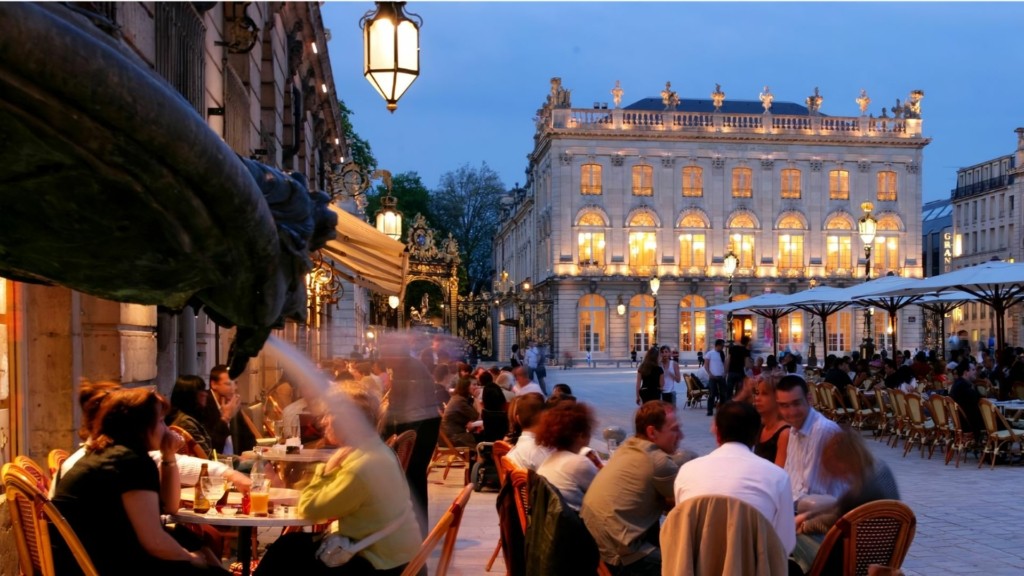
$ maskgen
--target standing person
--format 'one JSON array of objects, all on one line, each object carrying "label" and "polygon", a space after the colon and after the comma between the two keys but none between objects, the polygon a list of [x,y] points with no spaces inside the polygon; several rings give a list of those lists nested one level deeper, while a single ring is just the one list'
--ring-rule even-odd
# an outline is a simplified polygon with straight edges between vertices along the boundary
[{"label": "standing person", "polygon": [[523,355],[520,351],[520,348],[518,344],[512,344],[511,350],[510,367],[515,368],[523,365]]},{"label": "standing person", "polygon": [[678,362],[673,359],[671,350],[667,345],[660,348],[660,365],[665,375],[661,400],[667,402],[673,406],[676,406],[676,394],[675,387],[681,382],[681,376]]},{"label": "standing person", "polygon": [[637,363],[638,357],[638,353],[637,348],[638,347],[634,346],[631,351],[630,355],[631,367],[634,367]]},{"label": "standing person", "polygon": [[660,352],[658,348],[652,347],[647,352],[637,371],[636,382],[636,400],[637,406],[652,400],[660,400],[665,380],[665,373],[659,364]]},{"label": "standing person", "polygon": [[592,483],[583,500],[581,518],[596,542],[602,559],[617,576],[661,574],[661,552],[658,537],[661,514],[673,504],[673,484],[681,463],[692,458],[692,454],[678,454],[678,445],[683,436],[675,408],[666,402],[652,401],[640,406],[635,415],[635,434],[620,446]]},{"label": "standing person", "polygon": [[725,353],[723,349],[725,344],[724,339],[717,339],[714,344],[714,348],[706,353],[704,368],[709,377],[707,405],[707,416],[712,416],[714,408],[726,383]]},{"label": "standing person", "polygon": [[525,365],[527,369],[529,378],[532,380],[536,380],[536,371],[538,360],[538,351],[535,343],[531,341],[527,344],[527,349],[525,353]]},{"label": "standing person", "polygon": [[697,367],[699,368],[703,368],[705,362],[704,355],[703,351],[698,351],[697,354]]},{"label": "standing person", "polygon": [[542,391],[546,396],[548,393],[546,386],[546,357],[545,348],[540,342],[534,343],[535,357],[534,376]]},{"label": "standing person", "polygon": [[719,392],[723,402],[729,401],[742,384],[746,374],[747,359],[750,355],[749,347],[751,340],[749,336],[743,335],[738,345],[737,343],[729,347],[726,358],[726,384],[724,390]]},{"label": "standing person", "polygon": [[427,484],[428,467],[437,443],[442,418],[435,392],[434,380],[424,364],[417,359],[410,357],[406,349],[395,342],[380,346],[382,361],[392,372],[392,390],[390,394],[384,424],[384,437],[410,430],[416,431],[416,439],[405,475],[409,486],[422,537],[428,533],[427,507],[428,503]]}]

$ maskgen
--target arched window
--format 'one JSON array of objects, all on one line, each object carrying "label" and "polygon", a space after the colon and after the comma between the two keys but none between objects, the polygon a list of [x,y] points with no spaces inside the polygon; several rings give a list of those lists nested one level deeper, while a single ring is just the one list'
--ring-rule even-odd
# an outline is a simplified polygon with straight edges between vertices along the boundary
[{"label": "arched window", "polygon": [[632,347],[636,348],[639,356],[655,343],[655,300],[652,296],[643,294],[636,294],[629,300],[629,335]]},{"label": "arched window", "polygon": [[705,299],[697,294],[683,297],[680,304],[679,345],[679,352],[690,352],[705,351],[709,350],[706,337],[706,314],[705,310],[707,303]]},{"label": "arched window", "polygon": [[632,167],[632,192],[634,196],[653,196],[653,168],[649,165],[637,165]]},{"label": "arched window", "polygon": [[829,193],[830,199],[837,200],[849,200],[849,172],[845,170],[831,170],[829,173]]},{"label": "arched window", "polygon": [[735,198],[748,198],[752,197],[752,169],[744,167],[737,167],[732,170],[732,196]]},{"label": "arched window", "polygon": [[897,174],[893,171],[881,171],[877,173],[877,201],[897,201]]},{"label": "arched window", "polygon": [[581,186],[580,190],[583,195],[602,195],[602,167],[600,164],[590,163],[581,165]]},{"label": "arched window", "polygon": [[578,253],[580,266],[601,266],[605,264],[605,231],[606,223],[602,215],[595,211],[589,211],[582,214],[579,219],[578,246]]},{"label": "arched window", "polygon": [[755,229],[757,226],[752,216],[749,213],[741,212],[732,216],[727,225],[728,228],[733,229],[739,228],[740,229]]},{"label": "arched window", "polygon": [[883,275],[889,271],[898,271],[900,267],[899,242],[899,234],[902,227],[897,217],[891,214],[887,214],[878,218],[877,231],[871,256],[871,267],[873,271],[872,277]]},{"label": "arched window", "polygon": [[848,273],[853,270],[854,265],[852,243],[852,233],[854,228],[852,220],[849,216],[843,213],[838,213],[828,219],[825,228],[829,232],[826,236],[826,272],[832,274],[838,273],[843,274]]},{"label": "arched window", "polygon": [[606,348],[607,306],[606,300],[602,296],[594,294],[587,294],[580,299],[578,305],[578,319],[579,351],[604,352]]},{"label": "arched window", "polygon": [[683,168],[682,173],[682,197],[703,197],[703,183],[702,168],[695,166],[688,166]]},{"label": "arched window", "polygon": [[700,228],[702,229],[707,228],[707,223],[703,216],[697,213],[689,212],[682,217],[679,222],[679,228]]},{"label": "arched window", "polygon": [[[644,275],[650,273],[649,268],[656,266],[657,240],[655,231],[631,231],[628,236],[629,248],[629,264],[635,274]],[[657,223],[653,215],[647,211],[638,211],[632,215],[627,223],[627,227],[656,227]]]},{"label": "arched window", "polygon": [[781,185],[780,183],[781,198],[786,199],[801,199],[801,171],[797,169],[781,169]]},{"label": "arched window", "polygon": [[700,214],[690,212],[682,217],[678,226],[683,229],[679,235],[680,248],[679,266],[683,268],[704,267],[706,263],[706,235],[703,231],[706,227],[706,222]]},{"label": "arched window", "polygon": [[802,230],[806,228],[801,217],[793,213],[789,213],[781,218],[778,224],[778,229],[795,229]]}]

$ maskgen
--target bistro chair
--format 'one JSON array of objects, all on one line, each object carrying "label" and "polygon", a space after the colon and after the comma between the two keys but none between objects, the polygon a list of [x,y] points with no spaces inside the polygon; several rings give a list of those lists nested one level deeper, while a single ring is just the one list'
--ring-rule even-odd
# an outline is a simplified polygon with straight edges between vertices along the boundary
[{"label": "bistro chair", "polygon": [[168,426],[171,431],[175,432],[181,436],[183,440],[182,446],[178,450],[178,454],[188,455],[203,459],[208,459],[208,456],[205,452],[194,439],[190,433],[178,426],[172,425]]},{"label": "bistro chair", "polygon": [[469,484],[470,479],[471,459],[470,453],[473,448],[465,447],[456,447],[447,436],[443,430],[440,429],[437,444],[428,467],[428,471],[437,466],[444,466],[443,480],[446,480],[450,469],[454,467],[464,467],[465,471],[464,476],[464,484]]},{"label": "bistro chair", "polygon": [[13,463],[22,468],[25,473],[29,474],[40,490],[44,492],[48,491],[51,481],[47,472],[33,459],[25,455],[18,455],[14,457]]},{"label": "bistro chair", "polygon": [[951,441],[952,435],[952,429],[950,423],[950,418],[944,396],[938,394],[934,394],[928,398],[927,404],[934,427],[932,440],[929,449],[929,459],[931,459],[936,448],[941,444],[945,451]]},{"label": "bistro chair", "polygon": [[878,440],[881,441],[884,435],[888,445],[889,441],[896,431],[896,417],[887,391],[883,390],[876,390],[874,396],[877,409],[876,409],[880,416],[880,421],[878,435]]},{"label": "bistro chair", "polygon": [[99,576],[86,550],[70,526],[38,485],[34,476],[24,468],[16,464],[7,463],[0,471],[11,516],[21,571],[24,576],[56,576],[49,524],[53,525],[63,539],[84,576]]},{"label": "bistro chair", "polygon": [[389,444],[394,450],[404,473],[407,470],[412,454],[417,437],[416,431],[412,430],[406,430],[397,436],[393,444]]},{"label": "bistro chair", "polygon": [[1024,400],[1024,382],[1013,382],[1011,389],[1010,399],[1020,400]]},{"label": "bistro chair", "polygon": [[853,385],[847,385],[845,388],[849,402],[849,411],[852,421],[852,426],[859,430],[873,430],[879,418],[877,411],[871,408],[865,399],[862,392]]},{"label": "bistro chair", "polygon": [[920,447],[921,458],[923,458],[925,445],[932,442],[934,435],[935,426],[934,422],[925,418],[923,403],[920,395],[916,393],[905,393],[903,397],[907,407],[910,430],[905,441],[903,457],[905,457],[916,442]]},{"label": "bistro chair", "polygon": [[828,572],[829,576],[867,576],[869,565],[877,564],[893,568],[900,568],[909,549],[916,531],[916,516],[906,504],[895,500],[878,500],[861,506],[841,516],[826,534],[807,576],[825,576],[830,555],[835,551],[842,551],[842,572]]},{"label": "bistro chair", "polygon": [[47,460],[48,467],[51,479],[55,480],[57,477],[61,467],[69,456],[68,451],[61,449],[54,449],[49,452]]},{"label": "bistro chair", "polygon": [[[994,469],[995,462],[1001,451],[1008,454],[1010,450],[1002,451],[1003,447],[1011,448],[1016,443],[1020,447],[1024,438],[1024,430],[1014,429],[1009,424],[993,402],[986,398],[979,399],[979,405],[986,434],[986,440],[979,463],[979,468],[983,465],[986,455],[991,455],[991,465],[990,469]],[[1004,429],[998,429],[1001,423]]]},{"label": "bistro chair", "polygon": [[906,439],[910,432],[910,428],[907,403],[904,397],[904,393],[897,389],[892,389],[888,390],[890,401],[892,404],[897,423],[896,430],[891,446],[893,448],[897,447],[900,439]]},{"label": "bistro chair", "polygon": [[[504,486],[507,480],[507,476],[511,470],[505,466],[506,459],[505,456],[512,450],[512,445],[502,440],[494,442],[492,446],[492,458],[497,471],[500,485]],[[502,545],[500,534],[497,544],[485,568],[485,571],[490,571],[500,552]]]},{"label": "bistro chair", "polygon": [[687,405],[693,408],[700,407],[702,403],[709,394],[709,391],[701,386],[697,380],[697,377],[690,373],[689,373],[684,376],[687,388]]},{"label": "bistro chair", "polygon": [[942,400],[945,404],[950,420],[950,441],[946,447],[945,465],[956,455],[956,463],[954,467],[958,468],[961,460],[966,461],[967,451],[976,448],[978,440],[974,437],[974,433],[963,429],[963,423],[968,421],[966,414],[960,405],[948,396],[941,396]]},{"label": "bistro chair", "polygon": [[427,536],[417,553],[402,572],[402,576],[416,576],[422,570],[433,551],[443,539],[444,542],[436,570],[432,571],[432,576],[445,576],[452,559],[461,522],[466,505],[473,492],[473,486],[468,484],[459,493],[452,504]]}]

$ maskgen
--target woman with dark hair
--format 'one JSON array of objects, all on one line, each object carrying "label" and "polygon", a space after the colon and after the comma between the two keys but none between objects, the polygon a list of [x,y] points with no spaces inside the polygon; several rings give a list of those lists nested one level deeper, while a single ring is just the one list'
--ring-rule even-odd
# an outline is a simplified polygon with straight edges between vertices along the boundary
[{"label": "woman with dark hair", "polygon": [[[159,514],[177,511],[180,499],[180,483],[174,454],[183,440],[164,425],[163,417],[168,407],[165,399],[149,388],[113,389],[102,399],[87,446],[88,453],[64,476],[52,500],[78,535],[100,574],[137,573],[159,576],[226,574],[216,556],[206,548],[190,553],[162,528]],[[78,573],[68,550],[58,545],[56,556],[58,574]],[[158,449],[162,455],[161,472],[147,451]]]},{"label": "woman with dark hair", "polygon": [[660,350],[656,347],[652,347],[646,353],[638,369],[636,379],[636,400],[637,406],[652,400],[661,400],[665,376],[664,371],[660,364]]},{"label": "woman with dark hair", "polygon": [[193,375],[183,375],[178,377],[172,390],[170,402],[171,408],[166,418],[167,425],[177,426],[189,433],[207,457],[211,457],[214,447],[211,435],[201,423],[209,395],[209,390],[201,377]]},{"label": "woman with dark hair", "polygon": [[[543,412],[536,438],[538,445],[554,450],[537,469],[537,474],[547,479],[561,494],[568,505],[578,512],[582,504],[583,496],[599,470],[590,459],[580,454],[581,450],[589,445],[592,431],[596,421],[592,410],[586,403],[570,402],[561,402]],[[655,349],[655,357],[659,352]]]},{"label": "woman with dark hair", "polygon": [[467,430],[467,426],[480,418],[479,413],[473,405],[473,381],[467,378],[462,378],[457,381],[451,397],[445,408],[442,420],[442,429],[455,446],[475,447],[477,443],[475,436]]},{"label": "woman with dark hair", "polygon": [[488,372],[482,372],[479,376],[479,381],[482,389],[481,396],[481,419],[483,423],[483,430],[479,437],[480,441],[491,442],[503,439],[508,432],[508,426],[507,403],[505,395],[500,387],[494,383],[492,375]]}]

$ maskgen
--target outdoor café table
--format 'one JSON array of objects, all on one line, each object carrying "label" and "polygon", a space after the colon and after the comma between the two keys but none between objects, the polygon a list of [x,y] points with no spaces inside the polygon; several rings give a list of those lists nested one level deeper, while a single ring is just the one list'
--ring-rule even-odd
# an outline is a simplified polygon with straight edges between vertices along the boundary
[{"label": "outdoor caf\u00e9 table", "polygon": [[1010,400],[1006,401],[994,401],[993,403],[1005,416],[1008,412],[1016,415],[1019,411],[1024,410],[1024,401],[1020,400]]},{"label": "outdoor caf\u00e9 table", "polygon": [[327,462],[337,449],[308,449],[303,449],[296,453],[288,454],[282,451],[278,451],[268,450],[263,452],[262,459],[272,462],[309,463],[314,463]]},{"label": "outdoor caf\u00e9 table", "polygon": [[[237,527],[239,531],[238,544],[238,559],[241,564],[242,576],[250,576],[252,555],[252,537],[254,528],[301,526],[313,526],[319,522],[297,516],[294,507],[287,507],[287,515],[277,512],[266,517],[257,517],[243,514],[227,515],[219,513],[213,507],[207,514],[199,514],[184,508],[180,509],[174,514],[169,515],[172,521],[183,523],[200,524],[227,527]],[[276,510],[280,511],[282,507],[278,506]]]}]

